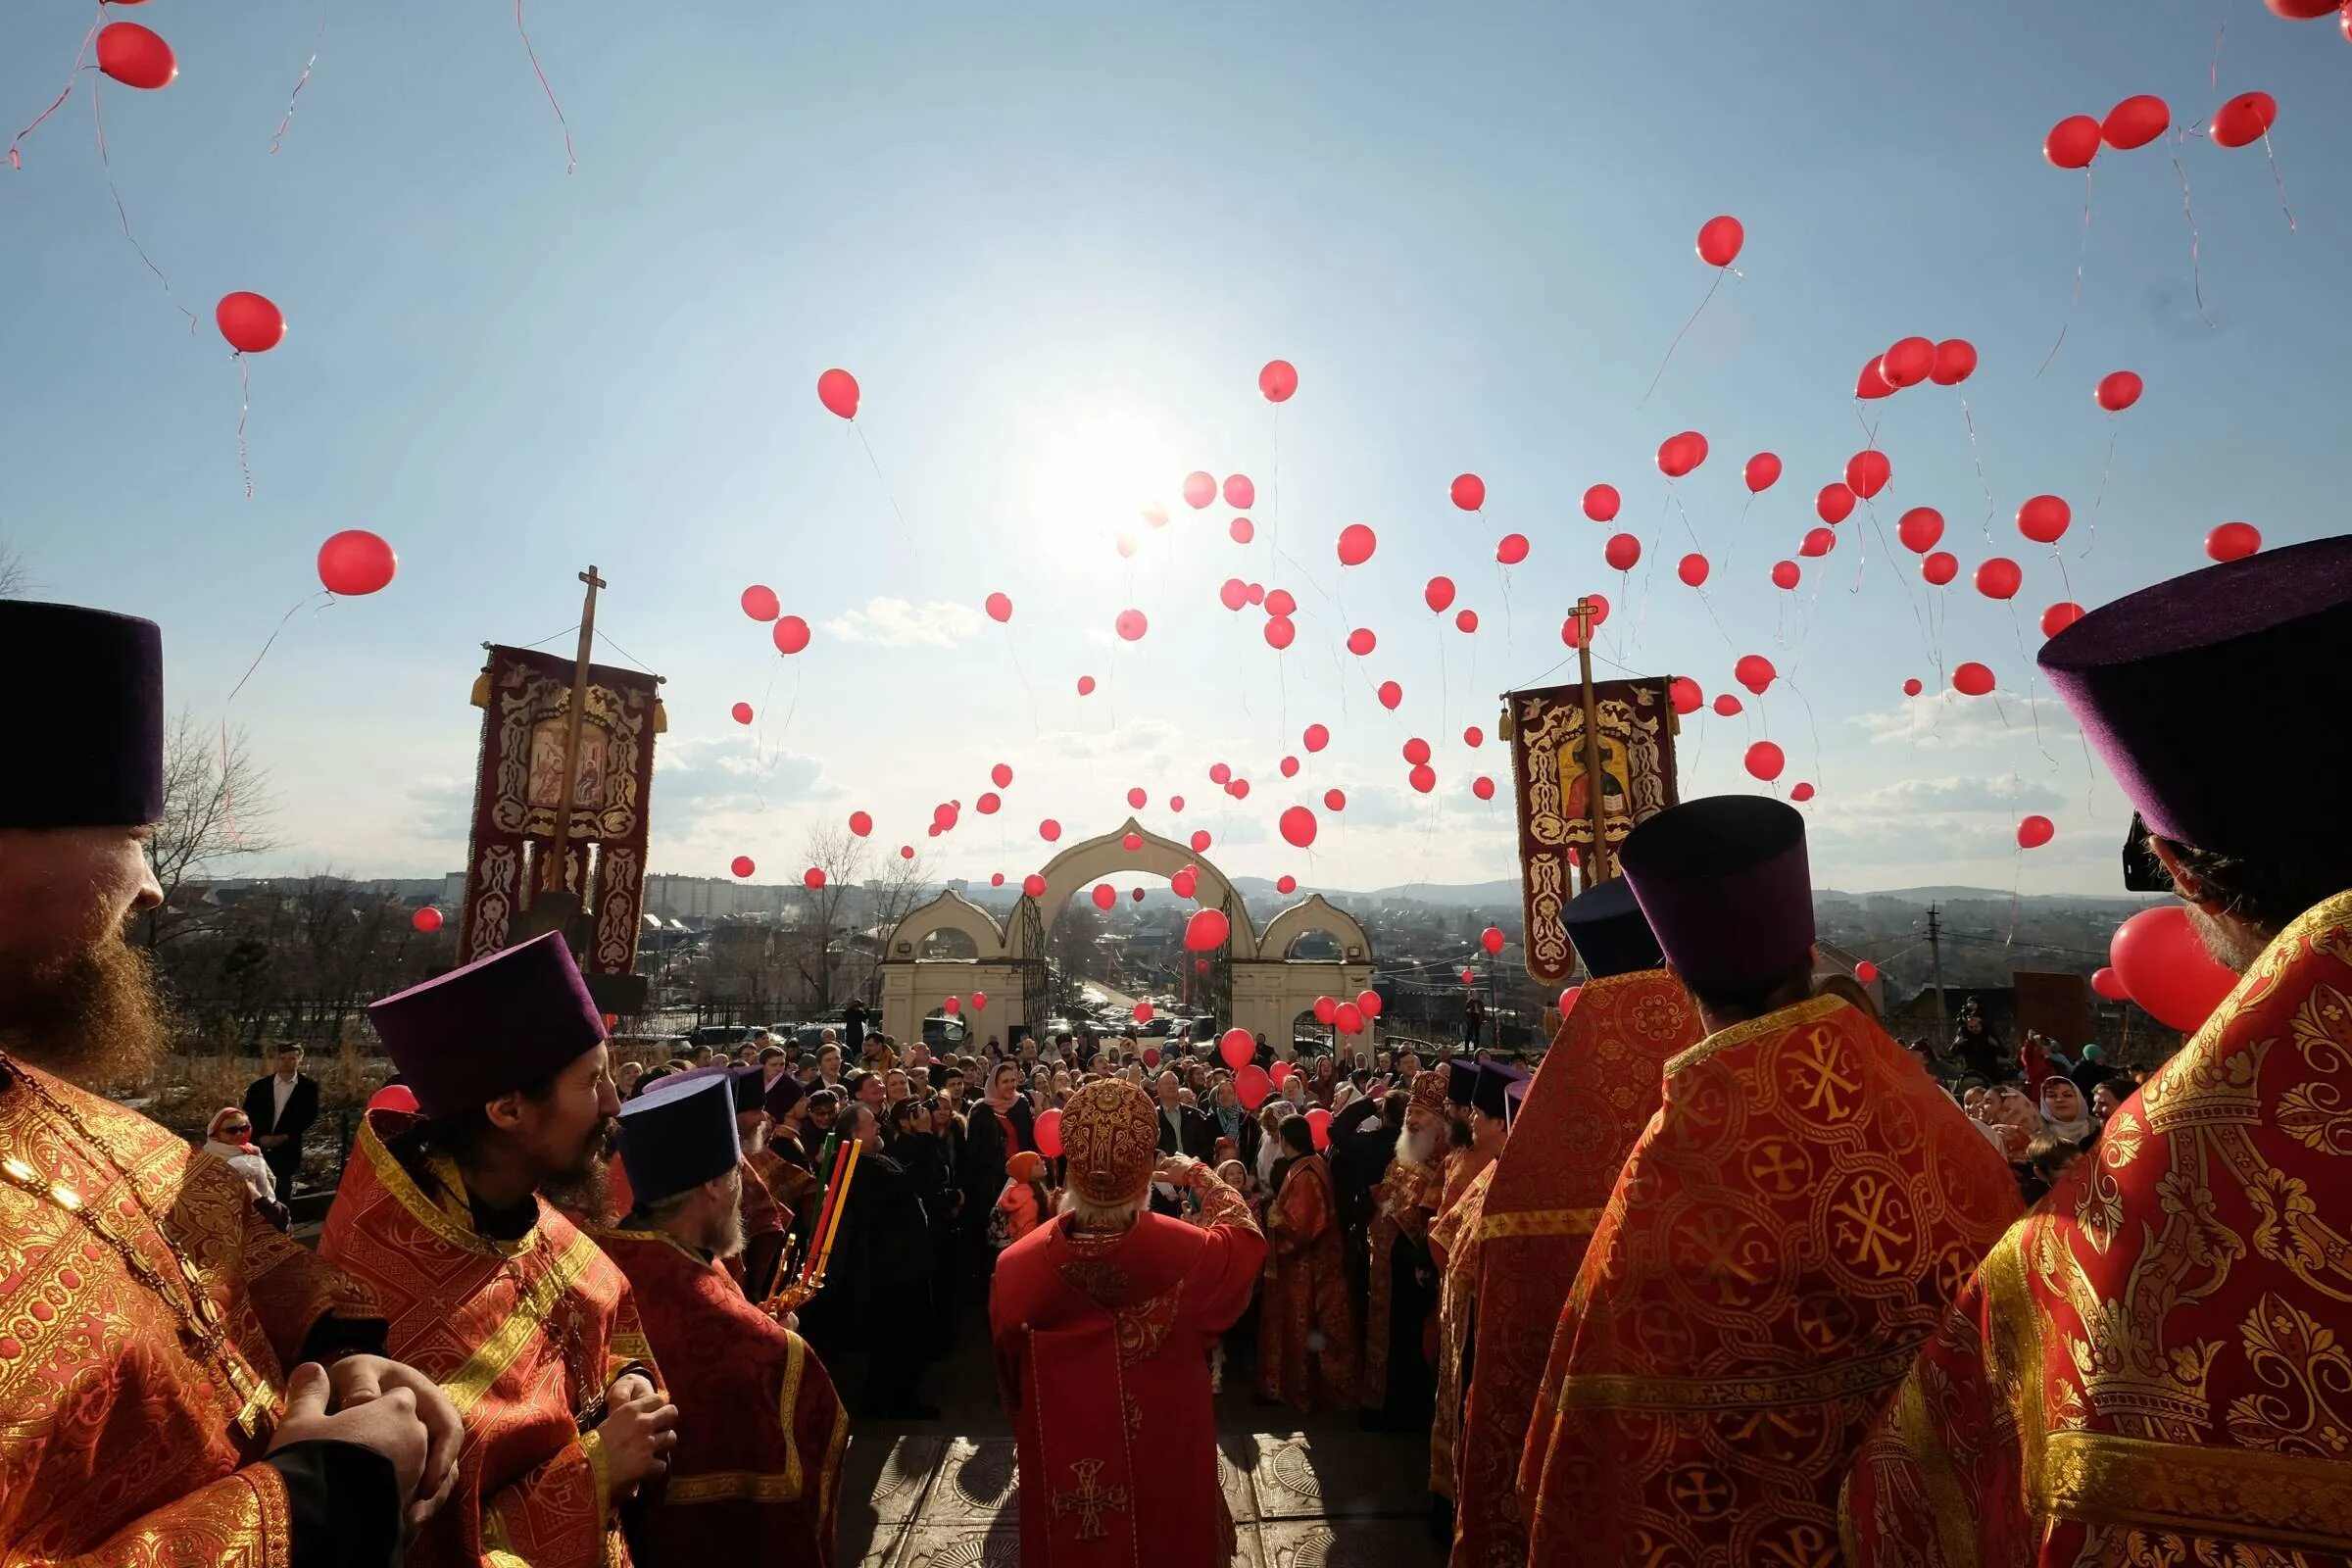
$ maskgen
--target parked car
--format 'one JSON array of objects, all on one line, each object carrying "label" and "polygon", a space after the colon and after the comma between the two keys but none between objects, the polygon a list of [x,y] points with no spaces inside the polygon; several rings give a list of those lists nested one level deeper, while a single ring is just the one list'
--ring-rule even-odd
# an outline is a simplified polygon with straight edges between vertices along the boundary
[{"label": "parked car", "polygon": [[699,1048],[707,1046],[714,1050],[732,1051],[749,1039],[754,1031],[750,1027],[741,1025],[705,1025],[696,1029],[692,1037],[692,1046]]}]

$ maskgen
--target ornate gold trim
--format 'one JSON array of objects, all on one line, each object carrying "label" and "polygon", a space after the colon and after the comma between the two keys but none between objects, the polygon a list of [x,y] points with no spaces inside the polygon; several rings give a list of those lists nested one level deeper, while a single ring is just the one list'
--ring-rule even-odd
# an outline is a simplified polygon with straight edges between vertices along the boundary
[{"label": "ornate gold trim", "polygon": [[500,1375],[509,1369],[567,1290],[603,1255],[592,1238],[582,1233],[543,1272],[522,1288],[510,1314],[442,1386],[463,1416],[480,1401]]},{"label": "ornate gold trim", "polygon": [[1483,1214],[1473,1234],[1473,1245],[1487,1241],[1513,1238],[1567,1237],[1591,1235],[1603,1211],[1601,1208],[1555,1209]]},{"label": "ornate gold trim", "polygon": [[[727,1501],[783,1502],[798,1500],[801,1495],[801,1480],[798,1475],[733,1471],[670,1479],[662,1495],[664,1504],[689,1505]],[[798,1468],[797,1452],[793,1463]]]},{"label": "ornate gold trim", "polygon": [[[505,1259],[517,1257],[537,1246],[540,1234],[536,1222],[524,1236],[512,1244],[482,1237],[468,1225],[461,1223],[439,1204],[427,1199],[376,1131],[373,1114],[364,1115],[356,1142],[359,1152],[368,1161],[378,1185],[406,1211],[443,1241],[466,1251]],[[448,1170],[463,1203],[465,1191],[462,1174],[451,1164]]]},{"label": "ornate gold trim", "polygon": [[1769,1034],[1825,1019],[1850,1004],[1834,994],[1823,994],[1719,1031],[1666,1061],[1664,1072],[1666,1079],[1694,1067],[1713,1056]]},{"label": "ornate gold trim", "polygon": [[2029,1478],[2039,1474],[2046,1432],[2044,1409],[2047,1370],[2043,1359],[2039,1314],[2032,1294],[2025,1256],[2029,1230],[2036,1221],[2031,1215],[2008,1228],[1981,1264],[1980,1276],[1989,1303],[1993,1341],[1984,1348],[1995,1369],[2003,1362],[2016,1373],[2018,1408],[2015,1414],[2021,1443],[2023,1473]]},{"label": "ornate gold trim", "polygon": [[1623,1374],[1572,1374],[1562,1383],[1557,1401],[1559,1409],[1599,1408],[1710,1411],[1805,1405],[1876,1393],[1901,1381],[1918,1355],[1918,1347],[1912,1344],[1820,1368],[1791,1373],[1675,1378]]},{"label": "ornate gold trim", "polygon": [[2211,1534],[2286,1548],[2341,1553],[2352,1551],[2352,1466],[2333,1460],[2249,1449],[2176,1444],[2105,1434],[2064,1431],[2049,1434],[2042,1462],[2031,1476],[2035,1505],[2048,1516],[2192,1536]]},{"label": "ornate gold trim", "polygon": [[1923,1383],[1916,1367],[1906,1379],[1898,1399],[1896,1421],[1903,1446],[1919,1468],[1945,1562],[1951,1568],[1977,1568],[1979,1557],[1971,1514],[1945,1446],[1927,1405]]}]

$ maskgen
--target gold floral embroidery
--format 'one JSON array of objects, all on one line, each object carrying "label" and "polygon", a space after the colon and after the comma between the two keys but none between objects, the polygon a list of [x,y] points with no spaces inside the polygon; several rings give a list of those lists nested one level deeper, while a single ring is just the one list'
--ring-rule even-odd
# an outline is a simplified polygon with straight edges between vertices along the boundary
[{"label": "gold floral embroidery", "polygon": [[2240,1336],[2249,1366],[2262,1381],[2281,1393],[2244,1395],[2230,1402],[2228,1423],[2232,1436],[2247,1447],[2339,1459],[2352,1455],[2352,1426],[2329,1404],[2328,1394],[2352,1395],[2352,1354],[2334,1333],[2297,1305],[2267,1292],[2241,1325]]}]

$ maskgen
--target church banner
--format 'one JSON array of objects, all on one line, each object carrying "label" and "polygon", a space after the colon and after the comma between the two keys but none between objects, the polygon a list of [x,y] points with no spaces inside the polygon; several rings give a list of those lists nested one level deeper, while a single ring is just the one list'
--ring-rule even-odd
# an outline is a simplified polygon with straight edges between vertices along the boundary
[{"label": "church banner", "polygon": [[[460,962],[476,959],[526,936],[521,919],[542,877],[539,858],[550,852],[562,793],[567,722],[575,674],[571,659],[494,645],[474,695],[485,712],[459,942]],[[563,885],[594,915],[582,969],[591,977],[632,974],[639,933],[655,737],[661,725],[657,675],[590,664]]]},{"label": "church banner", "polygon": [[[1508,693],[1505,698],[1517,806],[1527,968],[1540,983],[1562,984],[1573,975],[1577,958],[1558,914],[1575,892],[1570,856],[1589,854],[1592,838],[1585,758],[1585,718],[1581,684]],[[1611,852],[1636,825],[1677,802],[1673,740],[1678,728],[1665,677],[1594,683],[1592,690],[1597,720],[1603,831]]]}]

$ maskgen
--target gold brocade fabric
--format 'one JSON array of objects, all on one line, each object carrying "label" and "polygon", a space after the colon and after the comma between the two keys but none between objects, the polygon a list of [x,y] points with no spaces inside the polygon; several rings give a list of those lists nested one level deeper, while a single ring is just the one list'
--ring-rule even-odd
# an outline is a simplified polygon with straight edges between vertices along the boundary
[{"label": "gold brocade fabric", "polygon": [[2352,1561],[2352,891],[2315,906],[2269,946],[2227,1001],[2169,1062],[2108,1120],[2095,1153],[2080,1158],[2031,1216],[2003,1238],[1950,1311],[1852,1469],[1842,1523],[1850,1562],[1930,1568],[2112,1565],[2331,1568]]},{"label": "gold brocade fabric", "polygon": [[[0,1159],[45,1189],[0,1182],[0,1562],[85,1565],[243,1564],[278,1568],[291,1562],[287,1496],[277,1471],[260,1461],[283,1398],[283,1374],[322,1316],[374,1316],[363,1291],[261,1221],[240,1177],[160,1126],[54,1077],[21,1065],[0,1076]],[[225,1355],[210,1355],[182,1329],[182,1316],[64,1202],[126,1245],[187,1306],[199,1290],[226,1331]],[[77,1116],[94,1140],[58,1118],[16,1074],[21,1074]],[[160,1232],[130,1196],[134,1189],[163,1223]]]},{"label": "gold brocade fabric", "polygon": [[1436,1410],[1431,1442],[1431,1492],[1449,1500],[1455,1496],[1456,1447],[1466,1392],[1464,1360],[1473,1324],[1481,1249],[1480,1220],[1497,1164],[1491,1156],[1479,1168],[1457,1200],[1431,1223],[1432,1248],[1442,1259],[1439,1314]]},{"label": "gold brocade fabric", "polygon": [[1659,1104],[1664,1063],[1699,1040],[1702,1027],[1680,983],[1663,970],[1647,970],[1587,982],[1552,1039],[1494,1168],[1479,1220],[1476,1345],[1454,1467],[1457,1480],[1452,1568],[1515,1568],[1527,1559],[1528,1528],[1517,1486],[1522,1456],[1538,1419],[1547,1435],[1550,1415],[1541,1398],[1553,1333],[1598,1216],[1637,1139]]},{"label": "gold brocade fabric", "polygon": [[1423,1244],[1442,1196],[1444,1177],[1436,1163],[1411,1166],[1393,1161],[1381,1183],[1374,1189],[1375,1210],[1370,1227],[1367,1305],[1363,1346],[1363,1403],[1367,1409],[1380,1409],[1387,1397],[1392,1310],[1394,1305],[1393,1251],[1400,1239]]},{"label": "gold brocade fabric", "polygon": [[1873,1022],[1836,997],[1819,997],[1721,1032],[1668,1061],[1660,1109],[1637,1143],[1606,1203],[1555,1335],[1555,1422],[1537,1467],[1531,1563],[1641,1564],[1663,1568],[1826,1567],[1836,1559],[1838,1490],[1853,1452],[1970,1272],[2020,1210],[2015,1179],[1978,1128]]}]

